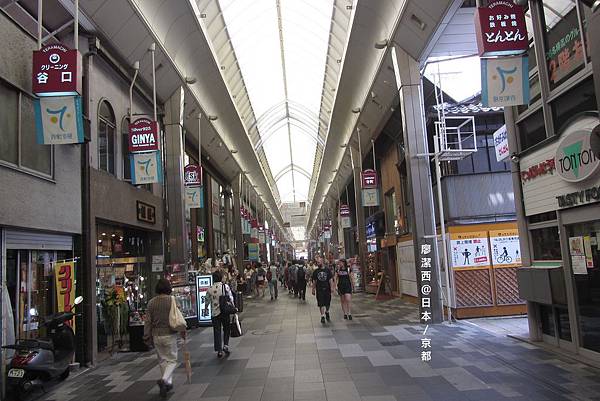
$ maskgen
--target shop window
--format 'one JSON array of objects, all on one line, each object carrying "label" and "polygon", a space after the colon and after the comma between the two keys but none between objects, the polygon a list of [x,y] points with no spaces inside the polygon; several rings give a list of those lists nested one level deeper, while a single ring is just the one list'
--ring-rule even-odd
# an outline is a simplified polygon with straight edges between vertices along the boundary
[{"label": "shop window", "polygon": [[568,308],[559,307],[555,307],[556,319],[559,337],[560,339],[571,342],[572,340],[571,333],[571,329],[568,312]]},{"label": "shop window", "polygon": [[575,1],[571,0],[553,0],[543,2],[543,18],[545,30],[546,60],[551,90],[553,89],[582,69],[585,65],[582,36],[580,30],[578,13]]},{"label": "shop window", "polygon": [[570,90],[551,103],[553,121],[556,129],[559,134],[562,132],[562,127],[574,116],[582,112],[597,110],[597,106],[593,80],[591,77],[574,88]]},{"label": "shop window", "polygon": [[115,141],[116,127],[115,116],[112,108],[106,100],[100,102],[98,117],[98,151],[99,169],[107,172],[111,174],[115,174]]},{"label": "shop window", "polygon": [[547,260],[562,260],[562,257],[560,245],[560,239],[558,227],[554,226],[553,227],[549,227],[531,230],[531,241],[533,253],[533,259],[542,261]]},{"label": "shop window", "polygon": [[547,135],[542,108],[538,110],[517,124],[520,142],[521,151],[524,151],[541,142],[546,139]]},{"label": "shop window", "polygon": [[556,211],[552,211],[550,212],[542,213],[530,216],[529,217],[528,219],[530,224],[540,223],[548,221],[552,221],[557,220],[557,218]]},{"label": "shop window", "polygon": [[0,111],[0,153],[0,160],[4,161],[21,168],[41,173],[47,176],[52,176],[52,146],[37,144],[34,115],[33,98],[4,82],[0,80],[0,103],[2,107]]},{"label": "shop window", "polygon": [[567,232],[569,239],[569,257],[576,290],[576,301],[579,326],[579,333],[581,346],[592,351],[600,352],[600,296],[600,250],[599,246],[600,236],[600,220],[577,224],[568,227]]}]

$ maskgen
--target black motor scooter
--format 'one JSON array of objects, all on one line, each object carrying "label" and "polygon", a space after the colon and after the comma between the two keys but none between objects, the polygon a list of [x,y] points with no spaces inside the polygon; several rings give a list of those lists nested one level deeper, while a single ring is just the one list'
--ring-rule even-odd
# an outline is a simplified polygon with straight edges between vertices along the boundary
[{"label": "black motor scooter", "polygon": [[[71,326],[65,323],[73,319],[76,315],[72,312],[60,312],[43,319],[42,323],[47,329],[48,337],[36,339],[18,339],[14,345],[8,345],[3,348],[16,350],[8,366],[6,382],[7,391],[18,399],[23,399],[36,387],[43,387],[45,383],[57,378],[64,381],[70,374],[70,363],[72,362],[75,350],[75,336]],[[83,297],[77,297],[74,302],[74,307],[83,301]]]}]

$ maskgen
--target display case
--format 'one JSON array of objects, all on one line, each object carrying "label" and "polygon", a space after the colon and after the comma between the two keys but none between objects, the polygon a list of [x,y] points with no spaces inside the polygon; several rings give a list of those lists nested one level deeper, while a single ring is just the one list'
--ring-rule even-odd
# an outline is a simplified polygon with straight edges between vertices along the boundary
[{"label": "display case", "polygon": [[197,319],[197,294],[195,285],[181,285],[177,286],[172,286],[172,295],[175,297],[177,304],[181,311],[185,319]]}]

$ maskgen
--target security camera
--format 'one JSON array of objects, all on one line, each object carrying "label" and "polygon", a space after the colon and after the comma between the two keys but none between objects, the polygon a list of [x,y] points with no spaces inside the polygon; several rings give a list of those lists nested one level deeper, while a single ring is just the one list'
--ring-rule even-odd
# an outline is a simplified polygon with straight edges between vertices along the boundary
[{"label": "security camera", "polygon": [[513,163],[518,164],[520,160],[520,159],[517,153],[512,153],[510,157],[510,158]]}]

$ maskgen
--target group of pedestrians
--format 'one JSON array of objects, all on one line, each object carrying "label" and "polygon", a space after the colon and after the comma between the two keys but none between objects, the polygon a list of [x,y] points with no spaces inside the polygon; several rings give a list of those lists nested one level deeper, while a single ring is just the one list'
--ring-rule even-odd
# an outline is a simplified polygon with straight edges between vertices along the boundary
[{"label": "group of pedestrians", "polygon": [[[268,285],[271,301],[278,299],[278,289],[280,285],[301,302],[306,302],[306,288],[310,283],[320,311],[322,325],[331,321],[330,310],[332,296],[337,288],[345,320],[352,320],[351,307],[351,298],[354,291],[354,281],[352,272],[345,259],[338,260],[334,266],[318,255],[314,260],[307,264],[303,259],[280,265],[272,262],[267,268],[260,263],[254,266],[248,266],[242,274],[238,274],[237,269],[221,265],[212,273],[213,285],[207,290],[204,311],[207,315],[210,307],[213,328],[214,350],[219,358],[230,355],[231,351],[229,347],[232,314],[237,312],[235,294],[238,289],[263,297]],[[159,362],[161,377],[157,382],[161,396],[165,397],[173,388],[172,376],[177,364],[177,336],[186,339],[185,326],[173,327],[173,314],[179,311],[174,298],[170,282],[166,279],[159,279],[155,289],[156,296],[148,302],[144,332],[144,338],[147,343],[154,346]]]}]

